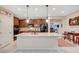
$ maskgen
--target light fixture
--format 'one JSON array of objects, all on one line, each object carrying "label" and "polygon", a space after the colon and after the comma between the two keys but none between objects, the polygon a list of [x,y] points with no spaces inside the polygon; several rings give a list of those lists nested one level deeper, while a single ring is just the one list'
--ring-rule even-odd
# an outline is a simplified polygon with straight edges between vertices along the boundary
[{"label": "light fixture", "polygon": [[53,11],[57,9],[56,8],[52,8]]},{"label": "light fixture", "polygon": [[50,20],[46,19],[46,23],[50,22],[48,21]]},{"label": "light fixture", "polygon": [[35,8],[35,11],[39,10],[37,9],[39,8]]},{"label": "light fixture", "polygon": [[29,23],[29,19],[27,19],[26,22]]},{"label": "light fixture", "polygon": [[28,11],[29,4],[28,6],[27,4],[27,17],[26,22],[29,23]]},{"label": "light fixture", "polygon": [[17,8],[17,11],[21,11],[21,8]]},{"label": "light fixture", "polygon": [[65,13],[65,11],[60,11],[63,13]]},{"label": "light fixture", "polygon": [[49,22],[48,17],[48,5],[46,5],[47,11],[46,23],[48,23]]}]

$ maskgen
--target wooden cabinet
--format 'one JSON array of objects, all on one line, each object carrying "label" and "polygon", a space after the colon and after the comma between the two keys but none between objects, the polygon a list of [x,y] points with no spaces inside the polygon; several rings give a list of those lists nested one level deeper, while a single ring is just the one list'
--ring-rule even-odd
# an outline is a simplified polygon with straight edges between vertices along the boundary
[{"label": "wooden cabinet", "polygon": [[26,20],[20,20],[19,22],[19,26],[22,27],[26,27],[27,25]]},{"label": "wooden cabinet", "polygon": [[19,26],[19,18],[15,17],[14,18],[14,26]]},{"label": "wooden cabinet", "polygon": [[38,24],[39,25],[46,23],[45,20],[46,19],[30,19],[29,25],[30,24],[34,24],[34,25]]},{"label": "wooden cabinet", "polygon": [[[46,23],[45,19],[30,19],[28,24],[26,21],[27,20],[19,20],[19,26],[21,27],[25,27],[29,25],[30,24],[37,25],[41,26],[39,25],[44,24]],[[18,21],[15,20],[15,24],[18,25]]]}]

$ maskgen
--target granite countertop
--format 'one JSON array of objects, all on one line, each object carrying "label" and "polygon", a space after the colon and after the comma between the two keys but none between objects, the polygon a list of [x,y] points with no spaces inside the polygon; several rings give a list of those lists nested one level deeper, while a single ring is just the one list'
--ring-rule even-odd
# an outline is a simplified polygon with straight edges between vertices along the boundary
[{"label": "granite countertop", "polygon": [[18,37],[19,36],[56,36],[59,37],[57,36],[61,37],[64,35],[57,33],[21,33],[17,35],[14,35]]}]

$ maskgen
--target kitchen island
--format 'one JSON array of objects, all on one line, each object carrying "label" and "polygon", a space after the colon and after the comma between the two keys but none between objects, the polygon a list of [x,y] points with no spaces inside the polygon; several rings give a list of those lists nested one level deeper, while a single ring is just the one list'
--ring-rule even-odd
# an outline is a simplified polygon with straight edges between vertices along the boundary
[{"label": "kitchen island", "polygon": [[21,33],[17,35],[16,34],[17,40],[17,50],[20,49],[22,50],[27,49],[54,49],[58,47],[58,39],[62,37],[63,35],[62,34],[54,33]]}]

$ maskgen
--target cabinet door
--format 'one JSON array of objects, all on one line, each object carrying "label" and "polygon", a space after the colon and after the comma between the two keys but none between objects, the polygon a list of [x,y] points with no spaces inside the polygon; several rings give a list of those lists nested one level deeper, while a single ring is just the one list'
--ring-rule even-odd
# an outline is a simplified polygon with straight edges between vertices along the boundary
[{"label": "cabinet door", "polygon": [[13,17],[4,15],[2,14],[0,14],[0,44],[6,44],[7,42],[11,42],[13,38]]},{"label": "cabinet door", "polygon": [[19,19],[16,17],[14,17],[14,26],[19,26]]},{"label": "cabinet door", "polygon": [[20,20],[19,23],[20,23],[20,27],[25,27],[27,24],[25,20]]}]

